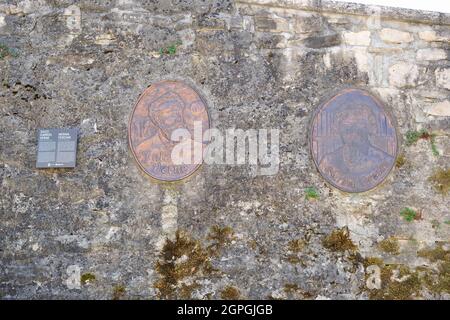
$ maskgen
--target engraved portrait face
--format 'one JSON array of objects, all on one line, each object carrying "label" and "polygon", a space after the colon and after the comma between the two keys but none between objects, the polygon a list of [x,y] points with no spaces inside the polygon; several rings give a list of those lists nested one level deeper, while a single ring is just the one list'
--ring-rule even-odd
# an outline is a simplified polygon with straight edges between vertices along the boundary
[{"label": "engraved portrait face", "polygon": [[167,137],[170,137],[173,131],[180,128],[185,128],[184,115],[184,103],[180,96],[173,92],[169,92],[150,104],[149,103],[148,112],[149,116],[157,126],[158,128],[162,130]]},{"label": "engraved portrait face", "polygon": [[321,175],[332,185],[343,191],[350,192],[362,192],[372,189],[383,181],[393,167],[397,150],[397,140],[396,131],[389,116],[380,102],[374,97],[365,91],[358,89],[347,89],[337,94],[318,108],[315,113],[310,131],[310,146],[314,162]]},{"label": "engraved portrait face", "polygon": [[197,161],[180,164],[174,160],[172,152],[177,143],[171,140],[174,130],[184,129],[192,136],[182,141],[186,150],[191,150],[192,158],[195,157],[194,152],[199,154],[202,161],[203,141],[194,141],[194,123],[201,123],[201,138],[210,125],[206,105],[198,93],[185,83],[177,81],[161,81],[147,88],[141,96],[134,109],[129,122],[129,143],[134,156],[141,169],[153,178],[162,181],[174,181],[182,179],[190,175],[202,164]]},{"label": "engraved portrait face", "polygon": [[375,118],[371,111],[367,107],[362,105],[354,106],[347,106],[349,107],[344,106],[343,110],[337,115],[338,120],[338,124],[337,128],[343,144],[363,150],[366,146],[370,144],[369,139],[369,135],[372,135],[376,133]]}]

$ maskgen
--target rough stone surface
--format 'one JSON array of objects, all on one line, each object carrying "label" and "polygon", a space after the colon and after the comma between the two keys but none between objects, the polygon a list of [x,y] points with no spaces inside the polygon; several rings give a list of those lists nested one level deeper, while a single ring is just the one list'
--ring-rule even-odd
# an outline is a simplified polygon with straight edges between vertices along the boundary
[{"label": "rough stone surface", "polygon": [[431,61],[442,60],[447,59],[447,53],[444,49],[440,49],[429,48],[425,49],[421,49],[417,51],[417,58],[415,58],[419,61]]},{"label": "rough stone surface", "polygon": [[434,104],[426,109],[426,113],[436,116],[450,116],[450,101],[447,100],[445,101]]},{"label": "rough stone surface", "polygon": [[[444,70],[450,69],[448,41],[439,41],[420,33],[435,30],[437,39],[445,39],[449,33],[450,15],[391,8],[377,8],[382,19],[373,20],[373,7],[324,1],[259,0],[125,1],[1,1],[0,6],[0,42],[3,48],[0,68],[0,299],[113,299],[143,299],[174,298],[219,299],[229,286],[238,288],[242,299],[367,299],[371,298],[424,299],[450,299],[444,252],[449,250],[450,225],[449,196],[440,193],[444,182],[437,186],[430,178],[440,169],[449,169],[450,148],[448,106],[449,91]],[[192,177],[180,184],[157,184],[141,173],[128,148],[127,126],[132,107],[143,90],[155,81],[171,78],[187,81],[201,93],[209,107],[212,128],[280,129],[280,169],[275,175],[257,176],[250,165],[205,165]],[[365,194],[345,194],[327,185],[316,170],[308,148],[308,128],[315,108],[333,91],[350,86],[362,87],[379,96],[396,121],[401,145],[399,162],[383,184]],[[76,169],[35,170],[37,129],[44,127],[80,127]],[[432,287],[424,281],[409,287],[392,278],[380,291],[367,287],[368,264],[397,272],[411,270],[410,279],[426,275],[436,280]],[[381,42],[376,34],[385,27],[410,33],[416,40],[398,45]],[[405,133],[423,129],[433,134],[433,140],[421,138],[411,144]],[[306,190],[315,187],[319,198],[309,200]],[[406,207],[416,210],[414,218],[400,213]],[[385,251],[386,240],[399,246]],[[441,255],[424,254],[432,249]]]},{"label": "rough stone surface", "polygon": [[371,41],[371,32],[369,31],[363,31],[359,32],[344,32],[343,35],[344,41],[347,45],[362,46],[369,46]]},{"label": "rough stone surface", "polygon": [[422,31],[418,33],[420,39],[421,39],[428,42],[450,42],[450,37],[445,37],[438,35],[436,31],[430,30],[426,30],[428,31]]},{"label": "rough stone surface", "polygon": [[0,28],[4,27],[6,24],[5,20],[5,16],[4,15],[0,15]]},{"label": "rough stone surface", "polygon": [[419,71],[417,65],[406,62],[401,62],[396,64],[395,64],[389,68],[389,80],[390,84],[396,87],[402,88],[403,87],[411,87],[415,85],[417,81],[419,75]]},{"label": "rough stone surface", "polygon": [[449,89],[450,91],[450,68],[445,68],[443,69],[436,69],[436,73],[435,71],[436,77],[436,82],[437,86],[442,88]]}]

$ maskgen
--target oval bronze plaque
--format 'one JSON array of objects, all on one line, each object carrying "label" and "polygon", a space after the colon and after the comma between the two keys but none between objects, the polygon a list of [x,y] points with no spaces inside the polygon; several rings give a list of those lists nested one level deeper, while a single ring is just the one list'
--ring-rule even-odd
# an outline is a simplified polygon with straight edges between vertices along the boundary
[{"label": "oval bronze plaque", "polygon": [[315,113],[310,131],[310,147],[315,164],[319,172],[331,185],[345,192],[363,192],[374,188],[384,180],[391,170],[395,162],[397,151],[397,137],[396,130],[391,119],[380,102],[364,90],[356,89],[347,89],[340,92],[321,105]]},{"label": "oval bronze plaque", "polygon": [[[140,167],[149,175],[155,179],[163,181],[176,181],[190,176],[202,163],[205,144],[203,140],[204,133],[209,127],[209,119],[205,102],[195,90],[183,82],[177,81],[163,81],[153,84],[143,92],[134,108],[129,124],[129,143],[134,156]],[[177,138],[172,137],[174,133]]]}]

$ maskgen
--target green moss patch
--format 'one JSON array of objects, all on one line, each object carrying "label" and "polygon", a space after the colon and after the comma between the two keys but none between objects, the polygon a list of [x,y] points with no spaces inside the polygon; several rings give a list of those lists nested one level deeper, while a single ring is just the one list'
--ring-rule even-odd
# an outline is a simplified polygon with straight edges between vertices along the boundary
[{"label": "green moss patch", "polygon": [[450,189],[450,169],[438,169],[429,179],[433,184],[434,188],[440,193],[444,195],[447,195]]},{"label": "green moss patch", "polygon": [[207,248],[210,254],[215,256],[219,255],[222,249],[232,243],[235,238],[234,233],[231,227],[226,226],[222,227],[218,225],[216,225],[211,228],[206,240],[213,241]]},{"label": "green moss patch", "polygon": [[378,245],[378,246],[383,252],[388,253],[393,255],[397,255],[399,254],[399,250],[400,248],[399,243],[397,239],[393,237],[391,237],[381,241]]},{"label": "green moss patch", "polygon": [[287,246],[287,253],[286,260],[290,263],[295,264],[299,264],[303,262],[299,256],[299,254],[306,246],[306,242],[303,240],[299,239],[290,240]]},{"label": "green moss patch", "polygon": [[214,270],[211,265],[210,260],[210,256],[207,250],[203,248],[199,241],[191,238],[185,233],[181,231],[177,231],[174,240],[167,239],[160,254],[155,266],[156,271],[160,274],[160,278],[155,282],[154,286],[159,292],[158,296],[162,299],[174,299],[178,298],[187,299],[191,298],[191,294],[194,289],[198,288],[198,284],[195,282],[195,278],[201,276],[211,274]]},{"label": "green moss patch", "polygon": [[96,280],[96,276],[94,274],[90,273],[85,273],[81,275],[80,280],[81,284],[84,285],[85,285],[92,282]]},{"label": "green moss patch", "polygon": [[404,154],[400,154],[396,159],[395,165],[398,169],[399,168],[403,167],[406,163],[406,158]]},{"label": "green moss patch", "polygon": [[126,290],[125,286],[121,285],[118,285],[113,288],[112,300],[119,300],[123,298],[125,296]]},{"label": "green moss patch", "polygon": [[444,245],[440,244],[433,248],[427,248],[423,249],[418,252],[418,256],[425,258],[432,262],[437,264],[437,270],[428,270],[424,279],[426,286],[431,292],[439,294],[446,293],[450,293],[450,250],[445,250],[443,246]]},{"label": "green moss patch", "polygon": [[407,266],[401,265],[387,265],[381,268],[381,289],[374,289],[369,291],[369,295],[370,299],[381,300],[409,300],[414,299],[420,296],[420,292],[422,285],[417,271],[411,271]]},{"label": "green moss patch", "polygon": [[239,289],[235,288],[237,287],[230,286],[226,286],[221,292],[221,298],[225,300],[236,300],[240,299],[241,295]]},{"label": "green moss patch", "polygon": [[442,243],[434,248],[429,248],[423,249],[418,251],[417,256],[425,258],[433,262],[443,261],[450,262],[450,251],[444,249]]},{"label": "green moss patch", "polygon": [[357,247],[352,241],[350,237],[348,227],[342,227],[344,228],[337,229],[333,231],[327,236],[322,240],[322,245],[326,248],[332,251],[345,251],[349,250],[353,251],[357,249]]},{"label": "green moss patch", "polygon": [[315,200],[320,198],[319,193],[316,188],[312,187],[308,187],[306,188],[305,189],[305,198],[308,200]]},{"label": "green moss patch", "polygon": [[308,292],[304,290],[298,285],[294,283],[288,283],[284,285],[283,290],[287,295],[296,298],[309,299],[314,298],[315,294]]}]

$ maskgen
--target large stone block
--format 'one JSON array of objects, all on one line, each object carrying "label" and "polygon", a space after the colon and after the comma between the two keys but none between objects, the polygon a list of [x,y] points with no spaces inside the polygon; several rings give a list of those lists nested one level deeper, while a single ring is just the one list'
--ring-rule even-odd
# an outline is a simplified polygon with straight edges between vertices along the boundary
[{"label": "large stone block", "polygon": [[408,32],[401,31],[394,29],[389,28],[385,28],[380,31],[380,38],[385,42],[390,43],[394,43],[398,44],[403,43],[408,43],[413,41],[413,36]]},{"label": "large stone block", "polygon": [[318,49],[319,48],[331,47],[339,45],[341,40],[338,34],[331,34],[327,35],[321,35],[309,37],[304,40],[304,44],[306,47]]},{"label": "large stone block", "polygon": [[450,116],[450,102],[449,100],[445,100],[447,101],[440,102],[432,105],[426,108],[425,111],[428,114],[435,116]]},{"label": "large stone block", "polygon": [[419,73],[417,65],[405,62],[400,62],[393,65],[389,68],[389,83],[394,86],[399,88],[410,87],[415,85],[419,75]]},{"label": "large stone block", "polygon": [[289,21],[286,19],[278,17],[261,16],[257,16],[256,18],[255,16],[255,26],[257,31],[279,32],[288,32],[290,31],[289,26]]},{"label": "large stone block", "polygon": [[420,39],[429,42],[450,42],[450,38],[438,35],[436,31],[430,30],[426,30],[428,31],[423,31],[418,34]]},{"label": "large stone block", "polygon": [[304,34],[302,33],[320,32],[323,28],[322,18],[319,16],[300,16],[295,18],[293,25],[293,31],[296,33]]},{"label": "large stone block", "polygon": [[371,42],[371,32],[369,31],[363,31],[359,32],[344,32],[343,35],[344,43],[348,45],[361,46],[369,46]]},{"label": "large stone block", "polygon": [[428,48],[424,49],[418,49],[416,59],[419,61],[434,61],[447,59],[447,54],[445,50],[437,48]]}]

